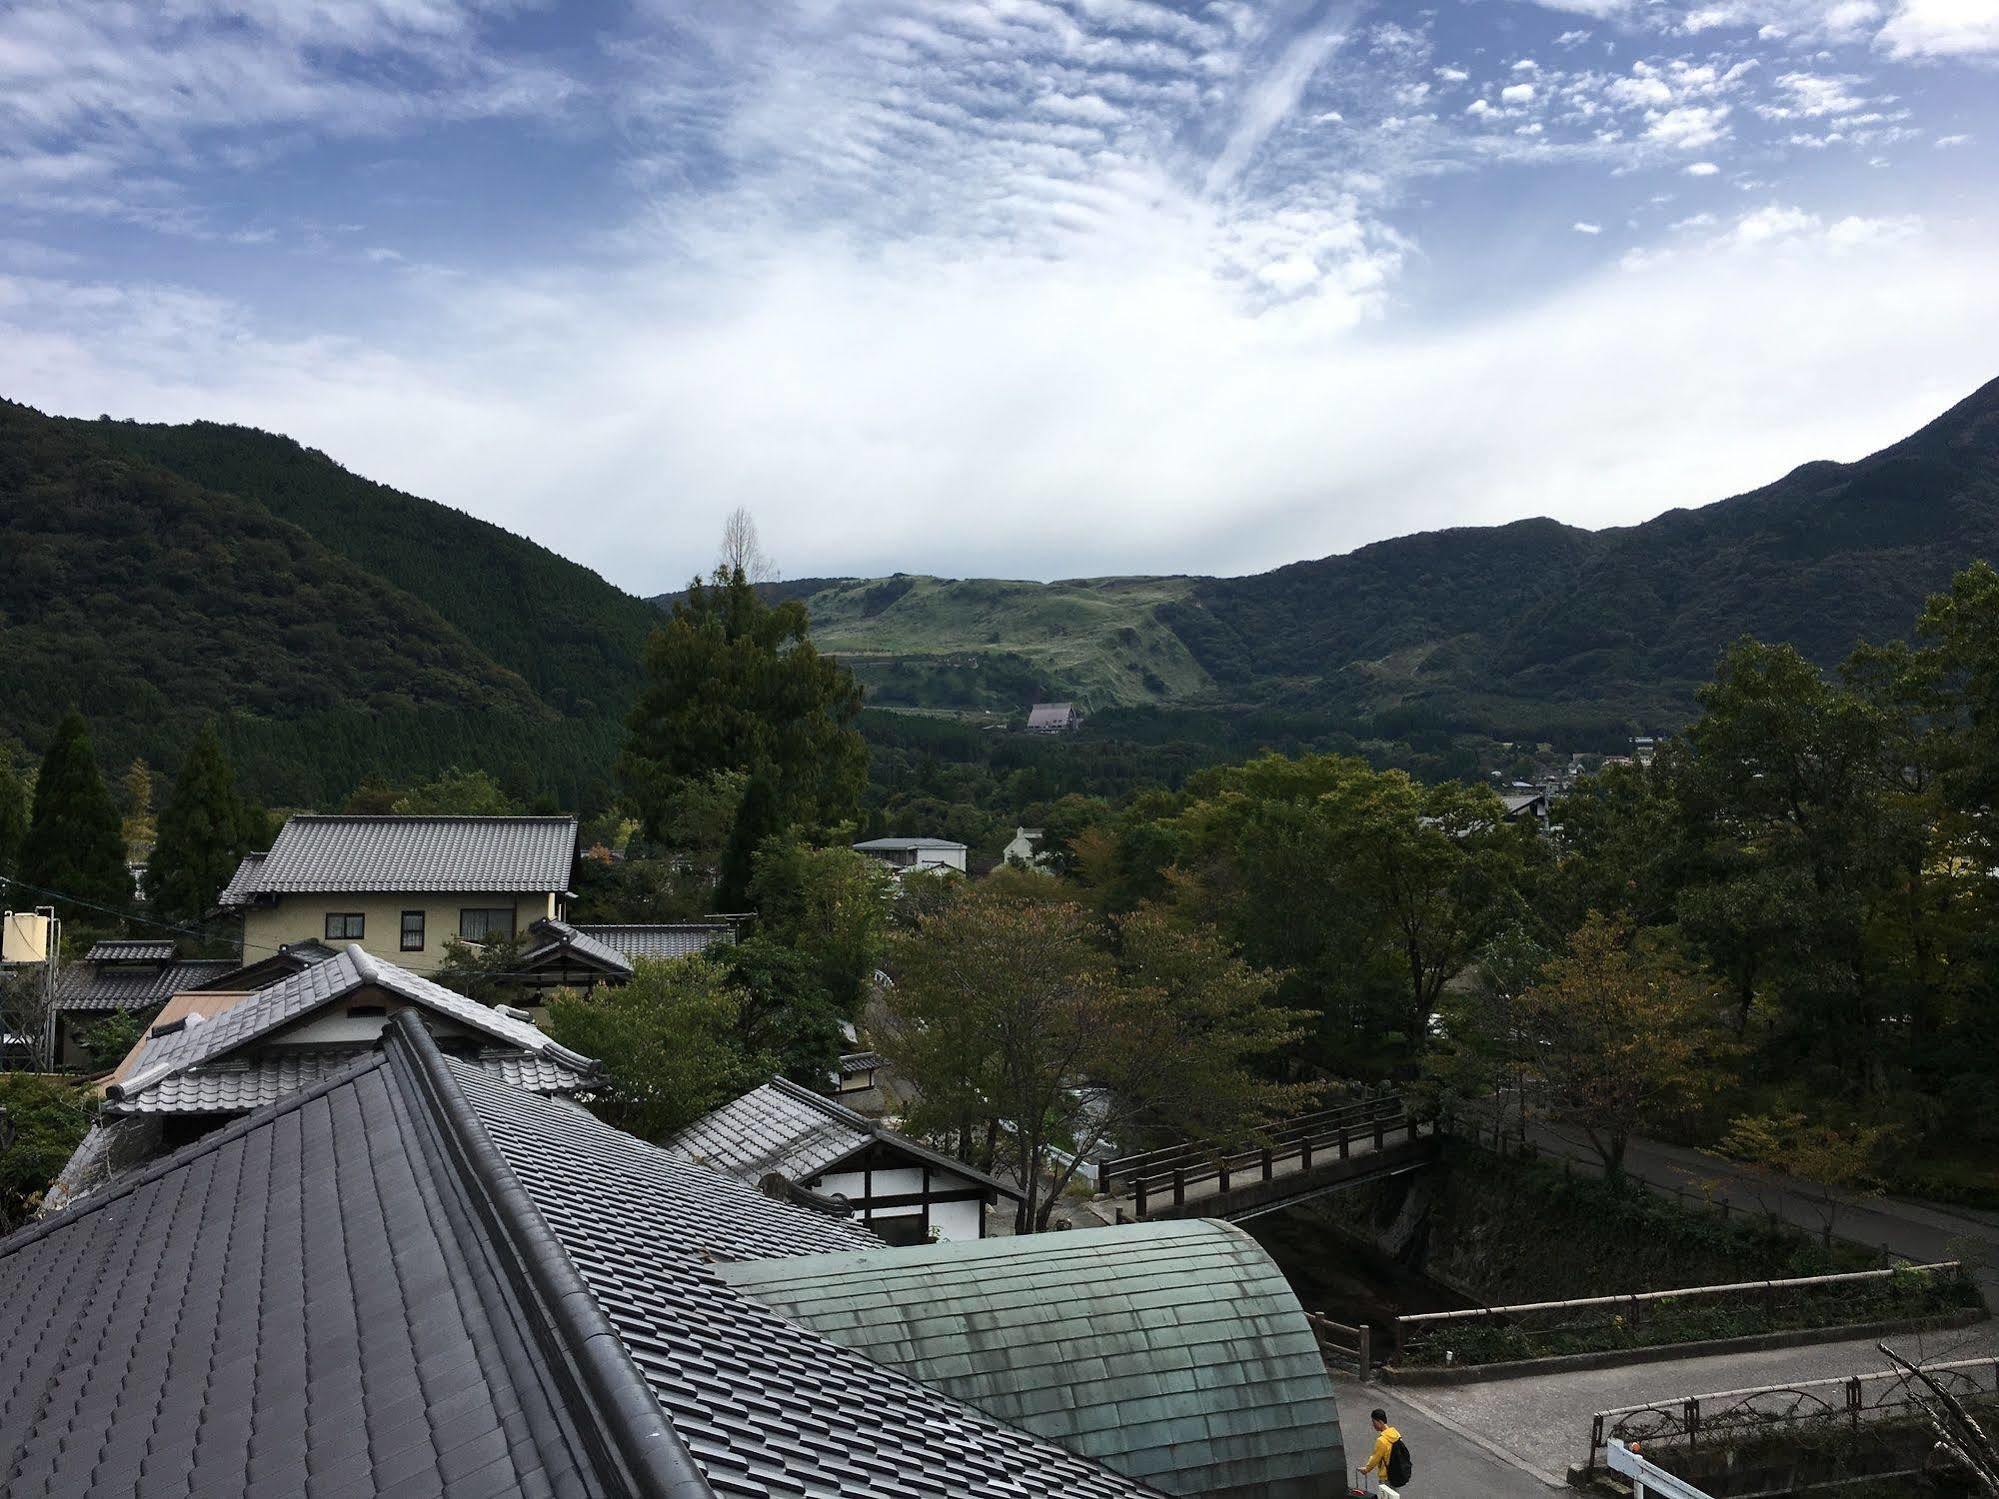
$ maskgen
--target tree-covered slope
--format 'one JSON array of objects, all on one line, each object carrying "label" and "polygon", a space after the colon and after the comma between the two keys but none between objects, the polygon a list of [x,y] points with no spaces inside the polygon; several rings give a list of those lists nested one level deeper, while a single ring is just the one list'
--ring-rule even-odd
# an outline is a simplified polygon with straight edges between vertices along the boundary
[{"label": "tree-covered slope", "polygon": [[487,521],[354,475],[323,453],[257,429],[203,422],[175,425],[99,421],[70,424],[109,447],[181,475],[202,486],[251,499],[374,575],[422,601],[499,664],[523,677],[545,703],[579,718],[622,713],[636,688],[639,652],[658,614],[650,604],[623,592],[589,569]]},{"label": "tree-covered slope", "polygon": [[101,438],[106,424],[68,422],[0,401],[0,736],[39,754],[66,706],[88,715],[97,752],[108,766],[139,755],[171,768],[207,717],[220,717],[253,794],[287,802],[337,797],[367,774],[420,774],[464,757],[506,772],[521,790],[579,789],[609,766],[617,710],[567,720],[419,595],[377,575],[252,499],[192,482]]},{"label": "tree-covered slope", "polygon": [[1999,556],[1999,381],[1994,381],[1910,438],[1855,464],[1810,463],[1766,488],[1698,509],[1672,511],[1642,525],[1591,533],[1544,520],[1407,537],[1253,577],[1202,581],[1185,603],[1165,606],[1164,615],[1215,679],[1249,696],[1306,699],[1350,711],[1427,701],[1460,720],[1508,731],[1549,705],[1584,705],[1644,723],[1683,717],[1723,646],[1744,634],[1792,642],[1821,663],[1835,663],[1859,640],[1903,636],[1922,601],[1972,558]]}]

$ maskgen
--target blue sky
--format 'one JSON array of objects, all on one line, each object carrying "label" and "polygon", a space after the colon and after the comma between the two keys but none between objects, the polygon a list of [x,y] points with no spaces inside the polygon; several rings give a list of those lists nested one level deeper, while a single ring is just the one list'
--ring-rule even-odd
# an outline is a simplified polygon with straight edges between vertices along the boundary
[{"label": "blue sky", "polygon": [[1469,0],[1422,9],[1354,0],[663,0],[559,6],[455,0],[0,1],[0,394],[63,413],[238,421],[292,434],[364,473],[528,533],[638,592],[672,587],[710,560],[724,514],[747,504],[787,575],[903,570],[1051,578],[1113,572],[1254,570],[1415,530],[1539,515],[1618,525],[1755,486],[1812,457],[1854,458],[1912,429],[1999,369],[1999,0]]}]

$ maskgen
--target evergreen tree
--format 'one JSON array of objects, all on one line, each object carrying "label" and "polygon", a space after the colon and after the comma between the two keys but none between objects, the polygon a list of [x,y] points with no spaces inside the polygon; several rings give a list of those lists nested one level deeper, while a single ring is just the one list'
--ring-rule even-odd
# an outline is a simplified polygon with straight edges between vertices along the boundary
[{"label": "evergreen tree", "polygon": [[14,768],[10,753],[0,748],[0,873],[13,872],[27,833],[27,801],[24,787]]},{"label": "evergreen tree", "polygon": [[144,881],[148,900],[163,919],[190,924],[201,921],[245,854],[252,851],[256,819],[239,796],[233,770],[212,723],[203,729],[183,764],[158,819],[156,839]]},{"label": "evergreen tree", "polygon": [[102,923],[102,908],[120,912],[131,906],[132,888],[124,851],[121,821],[91,749],[87,723],[74,708],[60,722],[39,771],[31,821],[20,858],[20,877],[27,883],[50,893],[64,918]]},{"label": "evergreen tree", "polygon": [[752,789],[739,813],[730,881],[737,889],[747,879],[749,855],[766,832],[800,824],[823,827],[855,816],[866,780],[867,751],[853,724],[861,705],[861,690],[850,671],[813,648],[805,608],[794,600],[773,607],[762,600],[741,568],[704,585],[697,580],[665,626],[654,632],[643,657],[646,680],[627,722],[627,737],[618,768],[653,842],[672,842],[670,819],[677,793],[687,784],[727,770],[747,774]]}]

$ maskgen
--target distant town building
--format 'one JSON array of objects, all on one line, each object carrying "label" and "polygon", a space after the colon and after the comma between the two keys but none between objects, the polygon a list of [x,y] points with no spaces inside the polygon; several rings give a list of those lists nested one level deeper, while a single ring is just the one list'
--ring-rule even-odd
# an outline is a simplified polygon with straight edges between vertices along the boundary
[{"label": "distant town building", "polygon": [[1639,766],[1648,766],[1653,762],[1658,742],[1652,736],[1635,736],[1631,741],[1631,757]]},{"label": "distant town building", "polygon": [[717,945],[733,945],[738,939],[738,921],[717,916],[694,922],[629,925],[580,925],[546,917],[528,927],[528,945],[518,964],[522,985],[538,997],[556,989],[622,985],[632,978],[634,961],[687,957]]},{"label": "distant town building", "polygon": [[1506,809],[1505,816],[1508,822],[1530,822],[1544,827],[1549,819],[1549,797],[1545,789],[1513,790],[1500,795]]},{"label": "distant town building", "polygon": [[1003,850],[1002,862],[1048,873],[1052,860],[1040,847],[1045,835],[1044,829],[1017,827],[1016,834]]},{"label": "distant town building", "polygon": [[968,845],[948,840],[917,837],[885,837],[857,843],[851,846],[857,851],[878,859],[900,874],[913,870],[944,869],[966,872]]},{"label": "distant town building", "polygon": [[539,919],[562,917],[576,855],[577,821],[566,817],[363,816],[300,815],[289,819],[268,852],[245,858],[217,904],[244,917],[243,950],[249,956],[309,940],[345,948],[349,943],[415,972],[429,972],[441,964],[450,940],[478,943],[511,939]]},{"label": "distant town building", "polygon": [[1084,716],[1073,702],[1037,703],[1031,707],[1026,728],[1029,733],[1059,733],[1079,729]]},{"label": "distant town building", "polygon": [[132,1010],[147,1019],[176,993],[203,985],[240,967],[236,959],[190,960],[179,958],[173,941],[102,941],[91,947],[80,962],[60,965],[49,1021],[52,1034],[50,1055],[59,1069],[81,1068],[91,1061],[82,1044],[82,1034],[115,1014]]}]

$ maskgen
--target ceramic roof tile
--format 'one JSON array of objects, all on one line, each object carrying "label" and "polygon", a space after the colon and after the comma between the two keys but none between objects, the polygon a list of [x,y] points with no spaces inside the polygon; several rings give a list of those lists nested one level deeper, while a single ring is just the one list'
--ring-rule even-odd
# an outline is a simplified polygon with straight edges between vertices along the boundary
[{"label": "ceramic roof tile", "polygon": [[[373,1048],[369,1046],[275,1050],[255,1057],[227,1059],[178,1071],[149,1084],[121,1091],[121,1098],[103,1105],[108,1114],[240,1113],[267,1106],[339,1072]],[[494,1050],[477,1058],[479,1065],[510,1085],[546,1094],[570,1094],[589,1088],[595,1074],[554,1059],[517,1051]]]},{"label": "ceramic roof tile", "polygon": [[818,1254],[880,1245],[865,1228],[763,1196],[751,1187],[605,1126],[572,1104],[521,1094],[454,1063],[454,1075],[520,1184],[608,1316],[717,1494],[893,1495],[901,1499],[996,1499],[1000,1496],[1135,1496],[1157,1491],[1020,1431],[787,1321],[721,1280],[714,1262]]},{"label": "ceramic roof tile", "polygon": [[169,962],[177,956],[175,944],[171,941],[133,940],[108,940],[94,943],[84,956],[85,962]]},{"label": "ceramic roof tile", "polygon": [[144,1008],[164,1003],[172,995],[216,978],[237,966],[232,960],[181,960],[158,963],[107,963],[88,959],[59,967],[54,1008],[59,1011],[107,1011]]},{"label": "ceramic roof tile", "polygon": [[683,957],[716,945],[730,945],[736,941],[735,926],[722,922],[690,922],[646,925],[580,925],[573,928],[582,936],[629,959]]},{"label": "ceramic roof tile", "polygon": [[[1170,1493],[1313,1497],[1338,1491],[1346,1466],[1333,1394],[1312,1330],[1282,1273],[1252,1239],[1227,1223],[1193,1220],[719,1266],[717,1274],[791,1320],[981,1409]],[[1078,1317],[1074,1289],[1088,1286],[1088,1316]]]},{"label": "ceramic roof tile", "polygon": [[334,958],[315,965],[231,1005],[214,1018],[186,1024],[168,1035],[148,1037],[122,1081],[109,1092],[113,1099],[136,1095],[165,1077],[208,1062],[269,1035],[366,986],[372,986],[510,1046],[589,1071],[596,1064],[556,1044],[532,1024],[479,1003],[420,976],[375,958],[355,944]]},{"label": "ceramic roof tile", "polygon": [[429,1499],[478,1499],[501,1491],[537,1499],[581,1499],[610,1491],[576,1405],[546,1372],[546,1353],[473,1217],[475,1209],[407,1065],[381,1055],[187,1149],[0,1244],[0,1432],[0,1493],[61,1499],[183,1499],[189,1495],[422,1495]]},{"label": "ceramic roof tile", "polygon": [[257,896],[297,893],[413,892],[538,893],[566,890],[574,863],[577,823],[566,817],[341,816],[300,815],[289,818],[267,855],[241,865],[221,899],[223,905],[240,905]]}]

